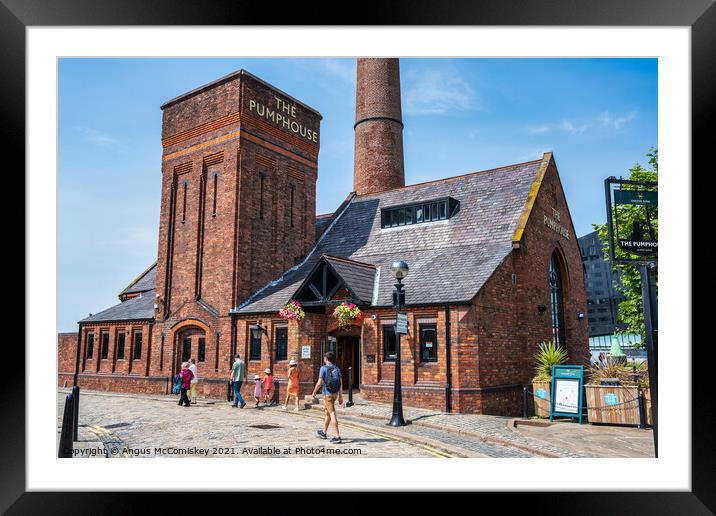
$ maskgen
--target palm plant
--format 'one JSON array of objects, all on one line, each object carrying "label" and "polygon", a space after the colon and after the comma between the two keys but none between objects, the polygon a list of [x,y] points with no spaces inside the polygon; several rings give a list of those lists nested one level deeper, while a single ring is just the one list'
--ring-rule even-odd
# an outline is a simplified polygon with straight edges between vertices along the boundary
[{"label": "palm plant", "polygon": [[550,381],[552,376],[552,367],[566,362],[568,358],[568,354],[564,348],[558,345],[553,341],[542,342],[539,346],[539,351],[534,355],[537,364],[536,369],[536,374],[532,381],[538,382],[541,381]]}]

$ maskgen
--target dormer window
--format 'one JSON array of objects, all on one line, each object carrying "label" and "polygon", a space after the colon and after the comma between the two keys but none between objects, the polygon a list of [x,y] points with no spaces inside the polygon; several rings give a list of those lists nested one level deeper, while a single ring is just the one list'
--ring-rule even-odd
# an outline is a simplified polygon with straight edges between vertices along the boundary
[{"label": "dormer window", "polygon": [[449,219],[456,214],[459,208],[459,201],[450,197],[423,202],[384,208],[381,209],[381,228],[386,228],[402,226]]}]

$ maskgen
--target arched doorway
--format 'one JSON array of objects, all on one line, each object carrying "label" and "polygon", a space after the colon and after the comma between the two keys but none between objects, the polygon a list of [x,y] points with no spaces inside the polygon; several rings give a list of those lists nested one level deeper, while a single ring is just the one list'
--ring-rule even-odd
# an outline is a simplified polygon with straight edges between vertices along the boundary
[{"label": "arched doorway", "polygon": [[194,358],[198,368],[201,368],[201,364],[205,362],[206,356],[206,333],[204,329],[197,326],[185,326],[175,333],[175,374],[181,370],[181,364],[190,358]]},{"label": "arched doorway", "polygon": [[328,342],[326,347],[326,351],[331,351],[335,354],[336,360],[335,365],[341,369],[343,389],[349,388],[348,368],[352,368],[352,385],[353,389],[359,389],[360,383],[360,327],[355,325],[349,325],[347,328],[336,327],[328,330]]}]

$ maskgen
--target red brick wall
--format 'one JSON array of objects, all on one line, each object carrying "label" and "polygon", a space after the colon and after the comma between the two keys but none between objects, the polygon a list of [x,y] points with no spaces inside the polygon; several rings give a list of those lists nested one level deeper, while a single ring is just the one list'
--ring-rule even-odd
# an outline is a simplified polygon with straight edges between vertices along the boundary
[{"label": "red brick wall", "polygon": [[73,375],[75,370],[77,343],[77,332],[70,332],[66,333],[58,333],[58,386],[71,386],[73,381]]}]

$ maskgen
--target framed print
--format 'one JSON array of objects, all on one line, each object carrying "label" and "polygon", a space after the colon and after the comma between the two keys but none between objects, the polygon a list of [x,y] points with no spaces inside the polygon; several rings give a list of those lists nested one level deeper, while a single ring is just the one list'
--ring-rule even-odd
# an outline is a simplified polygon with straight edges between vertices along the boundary
[{"label": "framed print", "polygon": [[[712,1],[604,3],[480,3],[364,5],[348,20],[313,19],[328,4],[288,6],[279,13],[255,3],[217,2],[58,2],[1,0],[4,146],[26,169],[26,367],[6,367],[4,440],[7,458],[0,505],[11,514],[81,506],[89,512],[127,512],[134,502],[121,491],[163,491],[168,498],[191,491],[319,491],[521,491],[558,512],[604,512],[703,513],[714,511],[712,397],[705,382],[708,359],[692,346],[691,225],[707,219],[690,216],[695,170],[705,169],[714,109],[716,9]],[[604,185],[618,220],[619,257],[656,259],[659,184],[661,268],[646,322],[637,266],[610,257]],[[600,413],[619,413],[613,421],[597,420]],[[191,478],[176,477],[187,466]]]}]

